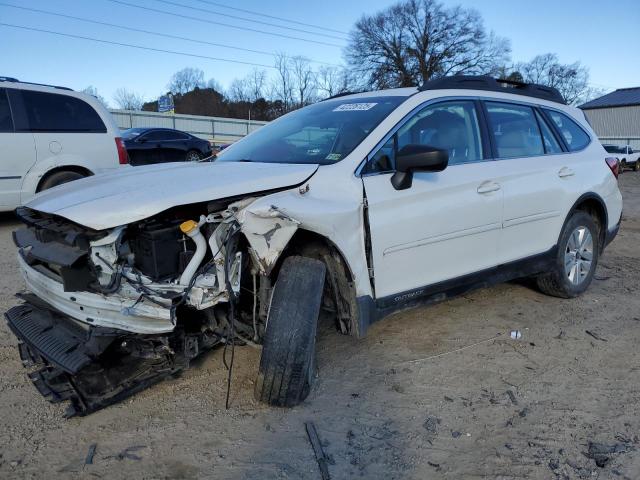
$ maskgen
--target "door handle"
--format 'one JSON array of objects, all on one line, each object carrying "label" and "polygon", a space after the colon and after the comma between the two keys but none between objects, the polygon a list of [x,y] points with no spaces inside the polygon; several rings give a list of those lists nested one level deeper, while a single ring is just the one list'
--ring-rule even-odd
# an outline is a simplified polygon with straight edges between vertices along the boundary
[{"label": "door handle", "polygon": [[481,184],[477,189],[477,193],[480,194],[484,194],[491,193],[497,191],[499,191],[501,188],[500,184],[497,183],[492,181],[486,181]]},{"label": "door handle", "polygon": [[562,167],[558,172],[558,176],[561,178],[569,177],[575,175],[575,172],[571,169],[567,167]]}]

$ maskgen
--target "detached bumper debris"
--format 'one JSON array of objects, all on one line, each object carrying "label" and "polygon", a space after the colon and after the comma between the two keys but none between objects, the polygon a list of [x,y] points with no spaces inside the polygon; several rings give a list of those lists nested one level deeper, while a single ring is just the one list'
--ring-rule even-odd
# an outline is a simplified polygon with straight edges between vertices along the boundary
[{"label": "detached bumper debris", "polygon": [[[60,313],[26,303],[9,309],[5,314],[9,326],[19,340],[19,353],[24,366],[30,370],[29,377],[39,392],[53,404],[68,400],[70,404],[65,416],[84,415],[119,401],[157,382],[183,368],[185,363],[177,362],[159,347],[151,345],[138,345],[136,349],[126,349],[128,333],[110,329],[96,328],[84,329]],[[145,339],[138,337],[134,340],[139,343]]]},{"label": "detached bumper debris", "polygon": [[331,459],[325,454],[319,437],[313,422],[306,422],[305,426],[309,440],[313,449],[321,474],[322,480],[330,480],[330,475],[328,469],[328,464],[331,463]]}]

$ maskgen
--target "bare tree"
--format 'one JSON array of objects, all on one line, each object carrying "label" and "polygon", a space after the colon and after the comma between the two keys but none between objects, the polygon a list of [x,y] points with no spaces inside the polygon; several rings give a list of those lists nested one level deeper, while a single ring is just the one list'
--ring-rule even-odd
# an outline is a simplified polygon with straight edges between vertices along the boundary
[{"label": "bare tree", "polygon": [[173,74],[167,86],[169,91],[175,94],[184,94],[197,88],[203,88],[204,84],[204,72],[200,69],[188,67]]},{"label": "bare tree", "polygon": [[257,99],[265,97],[265,90],[267,82],[267,75],[266,71],[254,68],[251,72],[246,78],[247,86],[250,92],[251,97],[251,101],[255,102]]},{"label": "bare tree", "polygon": [[241,79],[234,79],[229,88],[228,95],[233,101],[250,102],[254,102],[265,96],[265,90],[267,79],[267,73],[263,70],[254,69],[245,77]]},{"label": "bare tree", "polygon": [[218,81],[213,78],[210,78],[206,83],[206,88],[212,89],[218,92],[222,92],[223,90],[222,86],[221,85]]},{"label": "bare tree", "polygon": [[436,77],[457,74],[491,74],[501,65],[505,65],[510,53],[509,42],[485,30],[482,19],[476,10],[457,7],[447,8],[437,0],[404,0],[374,15],[361,17],[350,34],[350,41],[346,51],[346,57],[353,70],[359,72],[365,87],[383,88],[418,85]]},{"label": "bare tree", "polygon": [[318,71],[316,76],[318,93],[322,96],[329,97],[342,93],[348,92],[352,89],[351,84],[353,83],[348,71],[342,68],[330,66],[323,66]]},{"label": "bare tree", "polygon": [[534,57],[531,61],[517,64],[514,68],[515,72],[510,75],[519,73],[521,77],[525,82],[541,84],[557,88],[569,104],[581,103],[589,94],[594,92],[589,92],[589,72],[587,67],[581,65],[579,61],[571,64],[561,64],[556,54],[547,53]]},{"label": "bare tree", "polygon": [[294,81],[290,66],[290,58],[285,54],[280,53],[275,56],[275,62],[276,76],[272,83],[271,94],[274,100],[281,102],[283,111],[286,112],[290,110],[293,106],[294,88]]},{"label": "bare tree", "polygon": [[100,103],[107,108],[109,108],[108,102],[106,100],[103,96],[98,93],[97,88],[91,85],[90,85],[82,90],[81,89],[82,92],[92,96],[96,98]]},{"label": "bare tree", "polygon": [[302,56],[295,56],[290,59],[290,65],[292,73],[295,92],[297,105],[299,107],[306,106],[315,101],[317,88],[316,87],[316,75],[312,68],[308,59]]},{"label": "bare tree", "polygon": [[250,88],[246,79],[241,79],[235,78],[231,83],[227,95],[232,101],[237,102],[249,102],[251,97]]},{"label": "bare tree", "polygon": [[123,87],[117,89],[113,97],[116,104],[120,109],[131,110],[141,110],[144,100],[142,96]]}]

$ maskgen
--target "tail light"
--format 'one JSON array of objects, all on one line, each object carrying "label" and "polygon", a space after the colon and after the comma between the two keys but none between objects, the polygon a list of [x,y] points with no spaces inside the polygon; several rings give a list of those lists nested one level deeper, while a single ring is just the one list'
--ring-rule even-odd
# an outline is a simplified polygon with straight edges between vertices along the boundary
[{"label": "tail light", "polygon": [[115,141],[117,148],[119,164],[124,165],[129,164],[129,157],[123,141],[121,137],[117,137],[116,136]]},{"label": "tail light", "polygon": [[619,162],[617,158],[615,157],[606,157],[605,160],[607,164],[616,178],[618,178],[619,172]]}]

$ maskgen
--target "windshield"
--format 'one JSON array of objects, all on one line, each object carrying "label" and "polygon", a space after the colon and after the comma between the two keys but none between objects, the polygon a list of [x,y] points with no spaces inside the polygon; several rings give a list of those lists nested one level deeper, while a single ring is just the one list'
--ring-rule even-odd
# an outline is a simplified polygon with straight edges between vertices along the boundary
[{"label": "windshield", "polygon": [[266,125],[219,154],[217,161],[223,162],[244,161],[274,163],[332,164],[341,160],[354,150],[375,127],[407,97],[389,96],[366,97],[320,102],[293,112]]}]

